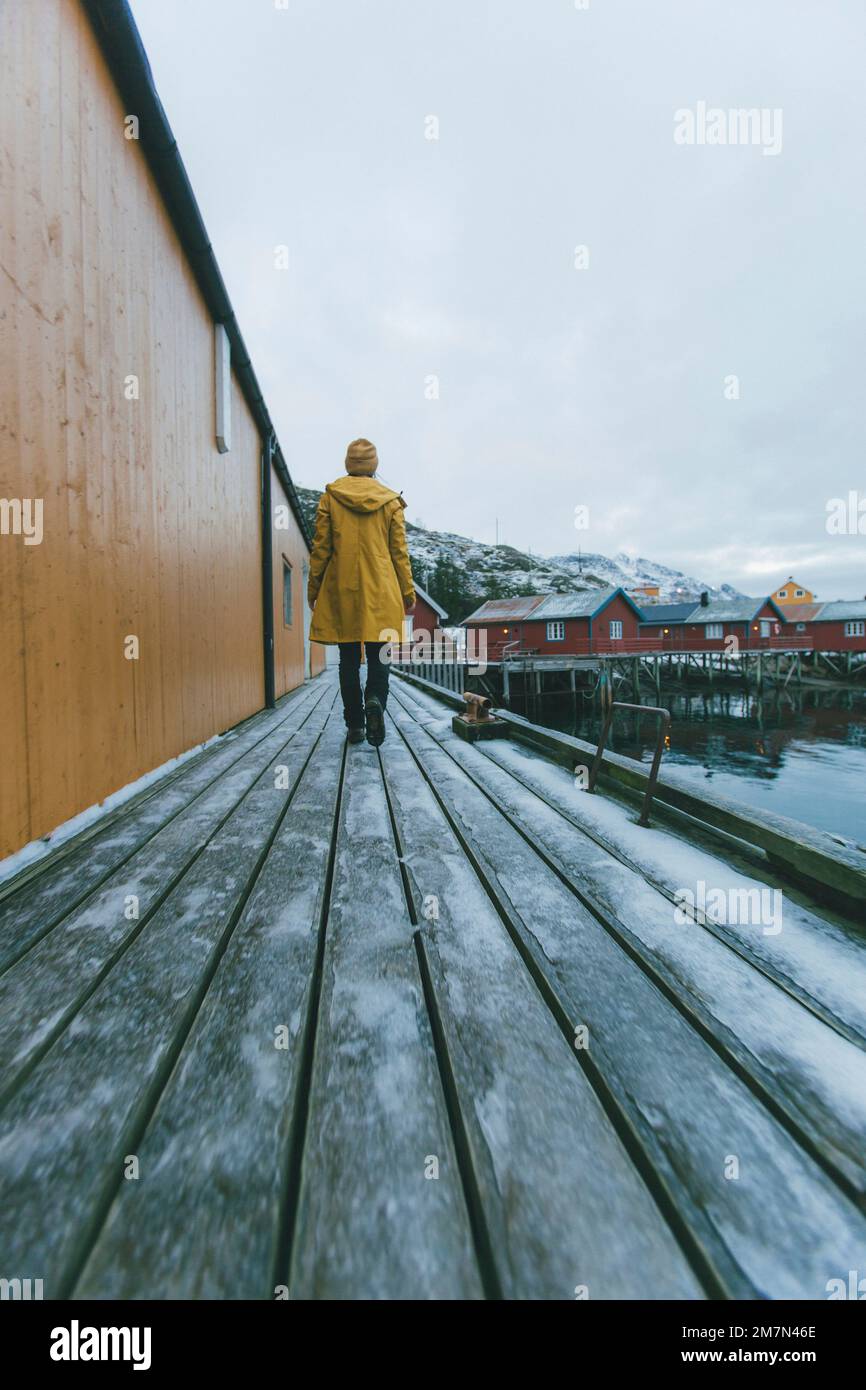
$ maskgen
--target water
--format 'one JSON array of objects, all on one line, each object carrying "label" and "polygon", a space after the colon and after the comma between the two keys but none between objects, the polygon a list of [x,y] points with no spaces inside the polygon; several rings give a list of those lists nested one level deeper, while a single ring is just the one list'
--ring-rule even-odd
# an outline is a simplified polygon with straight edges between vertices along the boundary
[{"label": "water", "polygon": [[[664,754],[662,766],[674,766],[708,796],[717,791],[756,809],[770,810],[853,840],[866,848],[866,691],[808,689],[769,695],[762,702],[744,692],[694,689],[663,693],[661,703],[672,713],[671,746]],[[601,722],[597,707],[578,697],[577,719],[569,697],[547,696],[541,699],[536,721],[596,743]],[[626,712],[616,713],[608,746],[621,754],[650,763],[655,744],[655,722],[649,715],[640,720]],[[526,713],[519,701],[514,703],[515,712]]]}]

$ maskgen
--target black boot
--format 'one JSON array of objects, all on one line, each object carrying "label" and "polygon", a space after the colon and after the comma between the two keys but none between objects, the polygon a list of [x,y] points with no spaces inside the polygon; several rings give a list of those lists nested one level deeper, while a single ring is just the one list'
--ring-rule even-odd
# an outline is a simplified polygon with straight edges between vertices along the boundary
[{"label": "black boot", "polygon": [[384,742],[385,734],[384,712],[378,697],[372,696],[366,700],[365,712],[366,726],[366,736],[368,743],[375,747],[379,746]]}]

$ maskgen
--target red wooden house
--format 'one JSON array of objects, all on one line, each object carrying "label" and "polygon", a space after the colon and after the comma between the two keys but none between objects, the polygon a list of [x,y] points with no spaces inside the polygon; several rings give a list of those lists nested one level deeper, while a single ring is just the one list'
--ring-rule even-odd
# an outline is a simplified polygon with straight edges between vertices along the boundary
[{"label": "red wooden house", "polygon": [[682,625],[683,650],[720,651],[731,650],[734,638],[737,644],[735,650],[761,649],[781,646],[790,638],[785,613],[770,598],[709,599],[707,595],[702,595],[701,602]]},{"label": "red wooden house", "polygon": [[642,649],[656,649],[675,651],[684,649],[685,625],[695,610],[694,599],[684,603],[651,605],[642,610],[642,620],[639,625],[639,634]]},{"label": "red wooden house", "polygon": [[635,648],[642,614],[637,605],[622,588],[610,587],[604,589],[548,596],[529,616],[523,625],[526,645],[540,654],[547,655],[617,652]]},{"label": "red wooden house", "polygon": [[[527,597],[521,596],[487,601],[460,624],[467,632],[467,640],[471,645],[473,641],[480,643],[486,635],[486,658],[489,662],[502,660],[503,652],[514,651],[522,645],[522,624],[532,610],[538,607],[547,596],[537,595]],[[483,652],[483,648],[474,648]]]},{"label": "red wooden house", "polygon": [[447,612],[424,590],[415,582],[416,602],[414,612],[408,620],[408,630],[407,637],[422,631],[432,634],[438,629],[442,629],[447,622],[448,616]]},{"label": "red wooden house", "polygon": [[807,642],[811,650],[834,652],[866,652],[866,599],[853,601],[840,600],[823,603],[816,603],[784,606],[789,626],[794,629],[800,645]]},{"label": "red wooden house", "polygon": [[866,652],[866,600],[779,606],[770,598],[711,599],[705,593],[698,604],[654,605],[641,611],[622,588],[613,588],[488,601],[462,622],[468,633],[486,634],[486,660],[494,662],[510,655],[610,655],[660,651],[732,653],[761,650],[821,650],[831,652]]},{"label": "red wooden house", "polygon": [[511,598],[486,602],[461,624],[468,630],[487,634],[487,661],[497,661],[510,654],[574,655],[635,650],[642,612],[622,588],[609,587],[573,593]]}]

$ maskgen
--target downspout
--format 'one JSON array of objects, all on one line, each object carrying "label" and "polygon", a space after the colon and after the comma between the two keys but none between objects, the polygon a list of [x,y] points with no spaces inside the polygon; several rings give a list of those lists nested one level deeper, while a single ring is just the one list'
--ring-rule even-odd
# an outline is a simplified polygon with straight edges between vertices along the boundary
[{"label": "downspout", "polygon": [[264,700],[265,708],[275,708],[274,629],[272,512],[271,468],[275,436],[269,434],[263,444],[261,455],[262,588],[263,620]]}]

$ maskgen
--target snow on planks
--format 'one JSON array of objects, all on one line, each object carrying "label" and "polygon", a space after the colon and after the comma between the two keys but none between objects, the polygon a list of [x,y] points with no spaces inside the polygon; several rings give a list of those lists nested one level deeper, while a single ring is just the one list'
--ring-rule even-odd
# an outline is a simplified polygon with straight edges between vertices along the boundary
[{"label": "snow on planks", "polygon": [[[7,947],[0,1052],[10,1070],[0,1105],[0,1242],[7,1265],[38,1270],[48,1296],[235,1298],[331,1298],[826,1297],[826,1281],[862,1264],[866,1225],[854,1201],[862,1170],[862,1051],[710,932],[674,930],[660,863],[630,864],[625,840],[606,847],[582,833],[524,766],[513,776],[504,750],[471,748],[450,737],[448,714],[394,682],[386,746],[347,746],[332,672],[274,711],[257,718],[29,876],[0,906],[0,947]],[[118,917],[118,902],[139,896],[140,918]]]},{"label": "snow on planks", "polygon": [[140,1181],[122,1183],[76,1289],[79,1297],[133,1297],[143,1285],[159,1289],[165,1298],[271,1298],[286,1276],[281,1259],[287,1215],[292,1150],[304,1101],[304,1052],[315,1004],[316,961],[322,920],[327,906],[327,872],[345,736],[342,719],[335,710],[301,777],[289,814],[283,819],[176,1066],[138,1148]]},{"label": "snow on planks", "polygon": [[136,1155],[143,1130],[177,1058],[275,833],[288,810],[295,787],[318,734],[312,721],[279,757],[289,769],[288,786],[284,786],[276,758],[266,769],[43,1059],[0,1113],[0,1244],[9,1267],[43,1271],[45,1294],[50,1298],[67,1296],[124,1174],[128,1157]]},{"label": "snow on planks", "polygon": [[291,728],[326,694],[326,689],[312,687],[291,693],[275,710],[260,713],[219,744],[208,749],[85,834],[58,850],[48,865],[41,863],[28,872],[21,887],[12,879],[0,894],[0,970],[4,969],[78,905],[156,833],[160,831],[239,760],[280,727]]},{"label": "snow on planks", "polygon": [[[536,853],[554,832],[536,807],[533,848],[461,766],[483,775],[498,771],[480,752],[454,738],[401,688],[391,707],[396,721],[485,878],[516,939],[522,942],[537,979],[573,1025],[587,1024],[590,1036],[588,1054],[599,1068],[598,1082],[610,1091],[708,1271],[730,1297],[822,1297],[832,1272],[866,1248],[866,1223],[855,1207],[664,994]],[[586,840],[575,876],[596,891],[610,879],[619,882],[613,901],[634,927],[642,918],[649,941],[664,923],[646,917],[647,897],[636,893],[641,881],[623,883],[624,867]],[[859,1067],[863,1054],[801,1009],[791,1024],[821,1031],[812,1045],[841,1049],[849,1069]],[[857,1118],[845,1106],[857,1093],[839,1086],[840,1140],[854,1162]],[[805,1066],[791,1078],[813,1095],[812,1067]],[[579,837],[571,829],[566,843],[555,843],[564,857]],[[728,1159],[736,1158],[740,1176],[727,1178]],[[766,1014],[757,1009],[753,1024],[766,1032]],[[785,1009],[799,1007],[779,990]],[[820,1083],[831,1086],[834,1073],[830,1067]],[[708,936],[712,950],[724,951]]]},{"label": "snow on planks", "polygon": [[62,1030],[182,878],[272,759],[278,763],[297,737],[318,729],[332,701],[294,708],[291,715],[245,753],[152,836],[86,899],[43,936],[0,978],[0,1095],[6,1095],[17,1086],[28,1068]]},{"label": "snow on planks", "polygon": [[506,1298],[564,1299],[582,1295],[594,1298],[701,1298],[703,1291],[578,1064],[574,1053],[540,996],[491,903],[406,747],[394,738],[383,747],[383,763],[417,907],[433,913],[424,920],[422,948],[429,973],[498,1281]]},{"label": "snow on planks", "polygon": [[303,1299],[469,1299],[482,1296],[483,1288],[473,1249],[470,1224],[436,1059],[378,758],[365,743],[348,749],[324,952],[322,986],[290,1283],[291,1296]]},{"label": "snow on planks", "polygon": [[764,908],[770,895],[771,916],[764,921],[739,920],[744,915],[732,910],[720,926],[710,918],[701,924],[769,974],[844,1035],[866,1047],[866,950],[862,930],[802,901],[771,872],[765,869],[761,877],[739,871],[715,852],[693,846],[672,830],[655,825],[649,833],[635,823],[634,814],[620,803],[576,791],[574,776],[555,764],[544,762],[522,745],[502,740],[484,745],[483,754],[550,803],[579,829],[591,835],[602,847],[640,871],[643,877],[673,902],[682,901],[683,888],[689,890],[697,902],[715,889],[752,907],[747,894]]},{"label": "snow on planks", "polygon": [[[618,939],[691,1019],[763,1095],[764,1101],[788,1120],[802,1142],[847,1185],[860,1205],[866,1204],[866,1164],[863,1157],[866,1132],[866,1053],[822,1021],[710,932],[677,924],[671,902],[639,873],[575,828],[553,807],[500,768],[490,757],[452,737],[438,721],[431,721],[428,706],[415,705],[416,712],[439,747],[530,842],[576,897],[607,923]],[[714,862],[708,857],[708,874]]]}]

